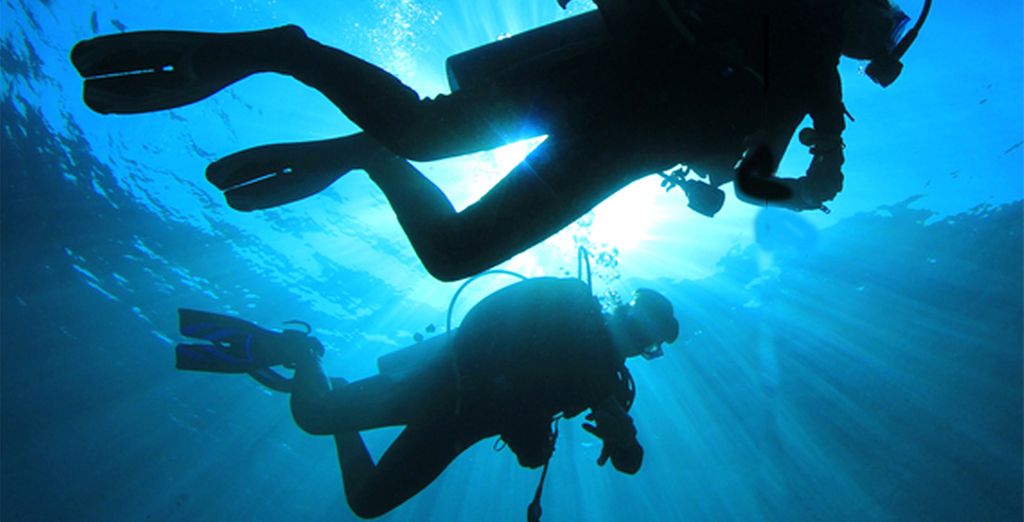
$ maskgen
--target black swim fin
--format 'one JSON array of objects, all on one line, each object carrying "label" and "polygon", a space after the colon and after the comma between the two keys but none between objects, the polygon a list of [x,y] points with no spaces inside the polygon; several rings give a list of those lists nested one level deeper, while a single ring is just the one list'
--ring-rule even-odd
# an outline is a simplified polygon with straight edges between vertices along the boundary
[{"label": "black swim fin", "polygon": [[273,208],[306,198],[321,192],[350,170],[356,167],[356,162],[365,156],[363,134],[319,141],[268,145],[241,151],[214,162],[207,168],[206,176],[209,181],[223,191],[228,204],[236,210],[247,211]]},{"label": "black swim fin", "polygon": [[179,332],[186,337],[208,341],[209,344],[182,343],[175,347],[177,369],[223,373],[252,373],[271,366],[294,363],[311,349],[322,356],[323,349],[319,342],[305,332],[290,330],[275,332],[260,327],[250,322],[233,317],[190,309],[179,309]]},{"label": "black swim fin", "polygon": [[238,33],[210,33],[175,31],[145,31],[103,36],[79,42],[72,50],[71,60],[84,79],[84,100],[89,107],[100,113],[132,114],[180,107],[203,99],[259,70],[254,65],[251,51],[268,40],[305,34],[296,25],[268,30]]}]

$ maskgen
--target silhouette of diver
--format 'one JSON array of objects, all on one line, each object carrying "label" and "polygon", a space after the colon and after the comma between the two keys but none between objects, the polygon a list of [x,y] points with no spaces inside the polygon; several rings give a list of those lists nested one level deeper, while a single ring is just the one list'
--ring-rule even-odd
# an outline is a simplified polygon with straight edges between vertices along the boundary
[{"label": "silhouette of diver", "polygon": [[[841,55],[870,61],[867,74],[884,86],[893,82],[903,66],[899,62],[928,14],[929,0],[914,28],[896,43],[909,17],[887,0],[597,0],[598,10],[449,58],[448,64],[453,93],[426,100],[389,73],[346,52],[316,43],[295,25],[255,32],[221,34],[156,31],[109,35],[78,43],[71,58],[84,78],[85,103],[100,113],[136,113],[167,109],[196,102],[254,73],[272,72],[291,76],[324,94],[365,133],[310,143],[270,145],[237,153],[212,164],[206,174],[237,210],[270,208],[320,192],[349,170],[362,168],[382,190],[426,269],[439,280],[456,280],[490,268],[550,236],[629,183],[683,163],[707,178],[707,183],[670,175],[665,182],[683,187],[693,209],[711,216],[722,206],[721,185],[735,180],[740,199],[798,210],[821,209],[842,190],[844,108],[837,65]],[[513,141],[546,134],[548,138],[476,203],[457,213],[443,192],[405,160],[428,161],[487,150]],[[772,178],[795,130],[808,114],[814,125],[799,135],[814,157],[805,177]]]},{"label": "silhouette of diver", "polygon": [[[191,310],[181,310],[181,334],[214,342],[210,345],[178,345],[178,368],[222,372],[252,372],[270,364],[294,364],[295,372],[291,385],[291,411],[296,424],[310,435],[334,435],[347,501],[354,513],[363,518],[377,517],[399,506],[431,483],[461,452],[485,438],[499,435],[526,468],[545,466],[554,449],[553,419],[574,416],[591,409],[583,428],[604,441],[598,465],[610,460],[618,471],[633,474],[640,469],[643,455],[629,411],[635,390],[624,360],[637,355],[650,359],[661,355],[660,343],[675,341],[679,329],[670,301],[653,290],[639,289],[632,302],[604,315],[587,285],[576,279],[537,278],[515,283],[486,297],[469,311],[458,329],[385,356],[378,361],[380,374],[354,382],[326,378],[320,362],[324,349],[316,339],[298,331],[271,332],[240,319]],[[406,426],[375,465],[358,431],[388,426]],[[539,517],[540,485],[530,512]]]}]

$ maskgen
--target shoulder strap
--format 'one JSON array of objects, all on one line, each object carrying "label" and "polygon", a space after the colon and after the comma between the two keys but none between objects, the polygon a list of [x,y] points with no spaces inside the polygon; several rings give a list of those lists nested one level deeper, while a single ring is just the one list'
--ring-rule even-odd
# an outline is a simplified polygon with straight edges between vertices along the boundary
[{"label": "shoulder strap", "polygon": [[630,410],[635,400],[636,392],[635,382],[627,366],[624,364],[617,370],[616,375],[618,382],[615,392],[616,398],[626,412]]}]

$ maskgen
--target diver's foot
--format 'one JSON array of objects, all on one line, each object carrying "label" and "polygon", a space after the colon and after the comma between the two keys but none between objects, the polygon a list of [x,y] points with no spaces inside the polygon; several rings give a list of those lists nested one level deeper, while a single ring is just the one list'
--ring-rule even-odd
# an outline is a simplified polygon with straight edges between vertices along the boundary
[{"label": "diver's foot", "polygon": [[199,101],[252,74],[281,69],[295,50],[307,39],[303,29],[292,25],[267,30],[236,33],[210,33],[175,31],[146,31],[104,36],[80,42],[72,49],[71,60],[85,81],[84,96],[86,104],[96,112],[125,114],[148,112],[178,107]]},{"label": "diver's foot", "polygon": [[307,363],[312,363],[319,364],[320,358],[325,354],[325,350],[321,342],[315,337],[299,332],[288,330],[281,333],[284,342],[279,349],[279,356],[282,360],[282,364],[287,368],[294,369],[300,364]]}]

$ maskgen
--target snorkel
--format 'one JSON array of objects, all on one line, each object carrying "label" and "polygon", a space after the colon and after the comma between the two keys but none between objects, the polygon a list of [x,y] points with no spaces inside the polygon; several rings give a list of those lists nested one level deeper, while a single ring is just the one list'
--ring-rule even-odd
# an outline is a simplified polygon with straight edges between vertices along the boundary
[{"label": "snorkel", "polygon": [[932,0],[925,0],[921,13],[916,23],[890,52],[877,57],[871,60],[865,71],[871,79],[884,88],[892,84],[898,77],[903,69],[903,65],[900,60],[915,40],[930,11]]}]

